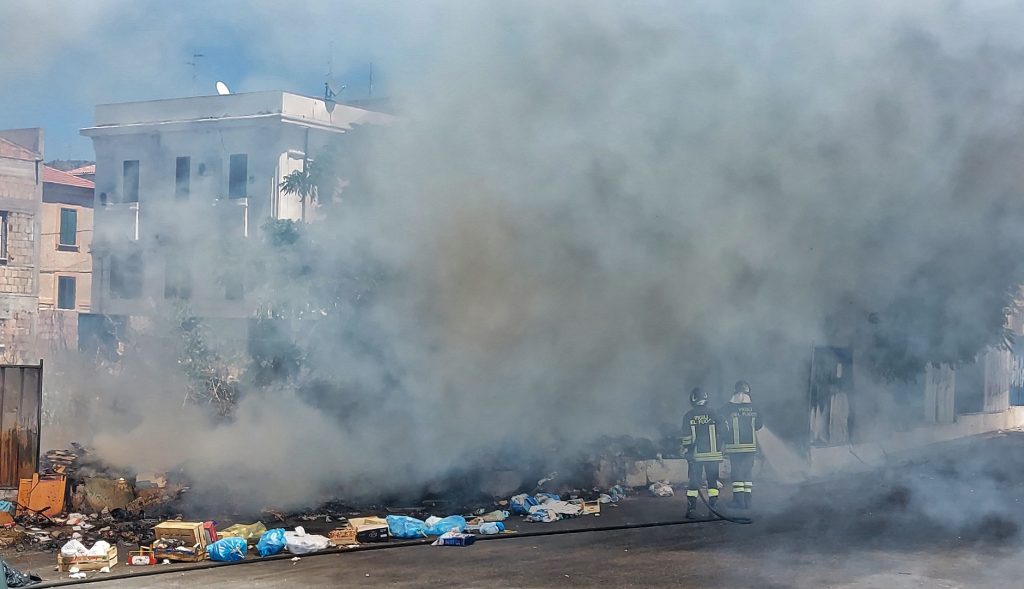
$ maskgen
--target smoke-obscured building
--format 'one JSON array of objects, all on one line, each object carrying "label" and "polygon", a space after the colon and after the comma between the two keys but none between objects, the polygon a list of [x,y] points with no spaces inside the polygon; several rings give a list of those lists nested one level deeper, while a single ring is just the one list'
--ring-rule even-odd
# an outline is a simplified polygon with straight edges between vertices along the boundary
[{"label": "smoke-obscured building", "polygon": [[97,106],[95,125],[80,131],[93,140],[96,158],[95,177],[96,202],[92,292],[92,311],[102,315],[145,316],[168,302],[186,301],[194,314],[205,317],[247,317],[253,312],[246,302],[246,278],[235,271],[229,252],[255,237],[266,219],[306,219],[306,203],[297,196],[283,193],[278,186],[288,173],[303,169],[308,154],[315,154],[339,136],[358,126],[388,123],[390,115],[285,92],[275,91],[101,105]]},{"label": "smoke-obscured building", "polygon": [[40,207],[42,199],[42,165],[44,145],[43,129],[33,128],[0,131],[0,362],[34,363],[38,358],[38,324]]}]

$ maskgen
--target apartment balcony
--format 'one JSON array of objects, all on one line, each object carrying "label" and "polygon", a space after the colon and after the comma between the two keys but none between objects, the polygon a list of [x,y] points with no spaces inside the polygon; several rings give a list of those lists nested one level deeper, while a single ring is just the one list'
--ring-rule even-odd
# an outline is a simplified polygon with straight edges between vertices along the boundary
[{"label": "apartment balcony", "polygon": [[94,234],[96,239],[115,242],[124,241],[137,241],[139,237],[139,202],[112,203],[100,204],[96,214],[97,218],[95,223]]}]

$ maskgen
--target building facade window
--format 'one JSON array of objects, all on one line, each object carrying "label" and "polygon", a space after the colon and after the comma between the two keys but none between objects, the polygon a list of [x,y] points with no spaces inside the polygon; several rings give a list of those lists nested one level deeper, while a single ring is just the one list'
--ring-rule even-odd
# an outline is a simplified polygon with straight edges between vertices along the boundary
[{"label": "building facade window", "polygon": [[191,169],[191,157],[176,157],[175,172],[175,197],[178,199],[188,199],[190,191]]},{"label": "building facade window", "polygon": [[75,309],[76,300],[76,278],[67,276],[59,276],[57,287],[57,309],[70,310]]},{"label": "building facade window", "polygon": [[191,271],[187,264],[179,257],[168,257],[165,263],[165,276],[164,297],[167,299],[188,299],[191,297],[192,285]]},{"label": "building facade window", "polygon": [[0,264],[6,264],[9,258],[9,211],[0,211]]},{"label": "building facade window", "polygon": [[140,297],[142,292],[143,272],[141,255],[137,252],[130,254],[113,254],[110,258],[110,274],[109,287],[111,296],[115,298],[128,299],[134,299]]},{"label": "building facade window", "polygon": [[248,178],[247,161],[247,154],[231,154],[229,164],[229,198],[243,198],[247,196],[247,182]]},{"label": "building facade window", "polygon": [[58,245],[65,248],[77,246],[77,210],[65,208],[60,208],[59,233],[59,238]]},{"label": "building facade window", "polygon": [[139,164],[139,160],[125,160],[123,163],[123,183],[122,202],[138,202],[139,198],[139,189],[140,181]]}]

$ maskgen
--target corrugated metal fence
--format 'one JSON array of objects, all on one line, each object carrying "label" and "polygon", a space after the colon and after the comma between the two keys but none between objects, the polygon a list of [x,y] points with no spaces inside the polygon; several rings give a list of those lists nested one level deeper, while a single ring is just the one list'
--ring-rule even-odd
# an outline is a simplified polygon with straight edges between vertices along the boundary
[{"label": "corrugated metal fence", "polygon": [[0,365],[0,489],[18,488],[19,479],[32,477],[39,467],[43,361],[36,365]]}]

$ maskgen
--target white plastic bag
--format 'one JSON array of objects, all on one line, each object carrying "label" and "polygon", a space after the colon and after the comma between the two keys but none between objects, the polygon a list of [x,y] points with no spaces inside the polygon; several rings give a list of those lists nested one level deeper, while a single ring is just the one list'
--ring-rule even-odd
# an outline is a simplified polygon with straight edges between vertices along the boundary
[{"label": "white plastic bag", "polygon": [[306,534],[304,528],[299,526],[292,532],[285,531],[286,549],[293,554],[305,554],[327,549],[330,545],[329,539],[325,536],[312,534]]},{"label": "white plastic bag", "polygon": [[94,544],[92,548],[88,549],[87,554],[90,556],[106,556],[110,546],[108,542],[100,540]]},{"label": "white plastic bag", "polygon": [[650,485],[649,490],[651,494],[657,497],[670,497],[674,495],[674,491],[670,485],[666,482],[656,482]]},{"label": "white plastic bag", "polygon": [[63,545],[60,550],[62,556],[69,558],[79,556],[85,556],[89,554],[88,550],[80,541],[73,539]]}]

